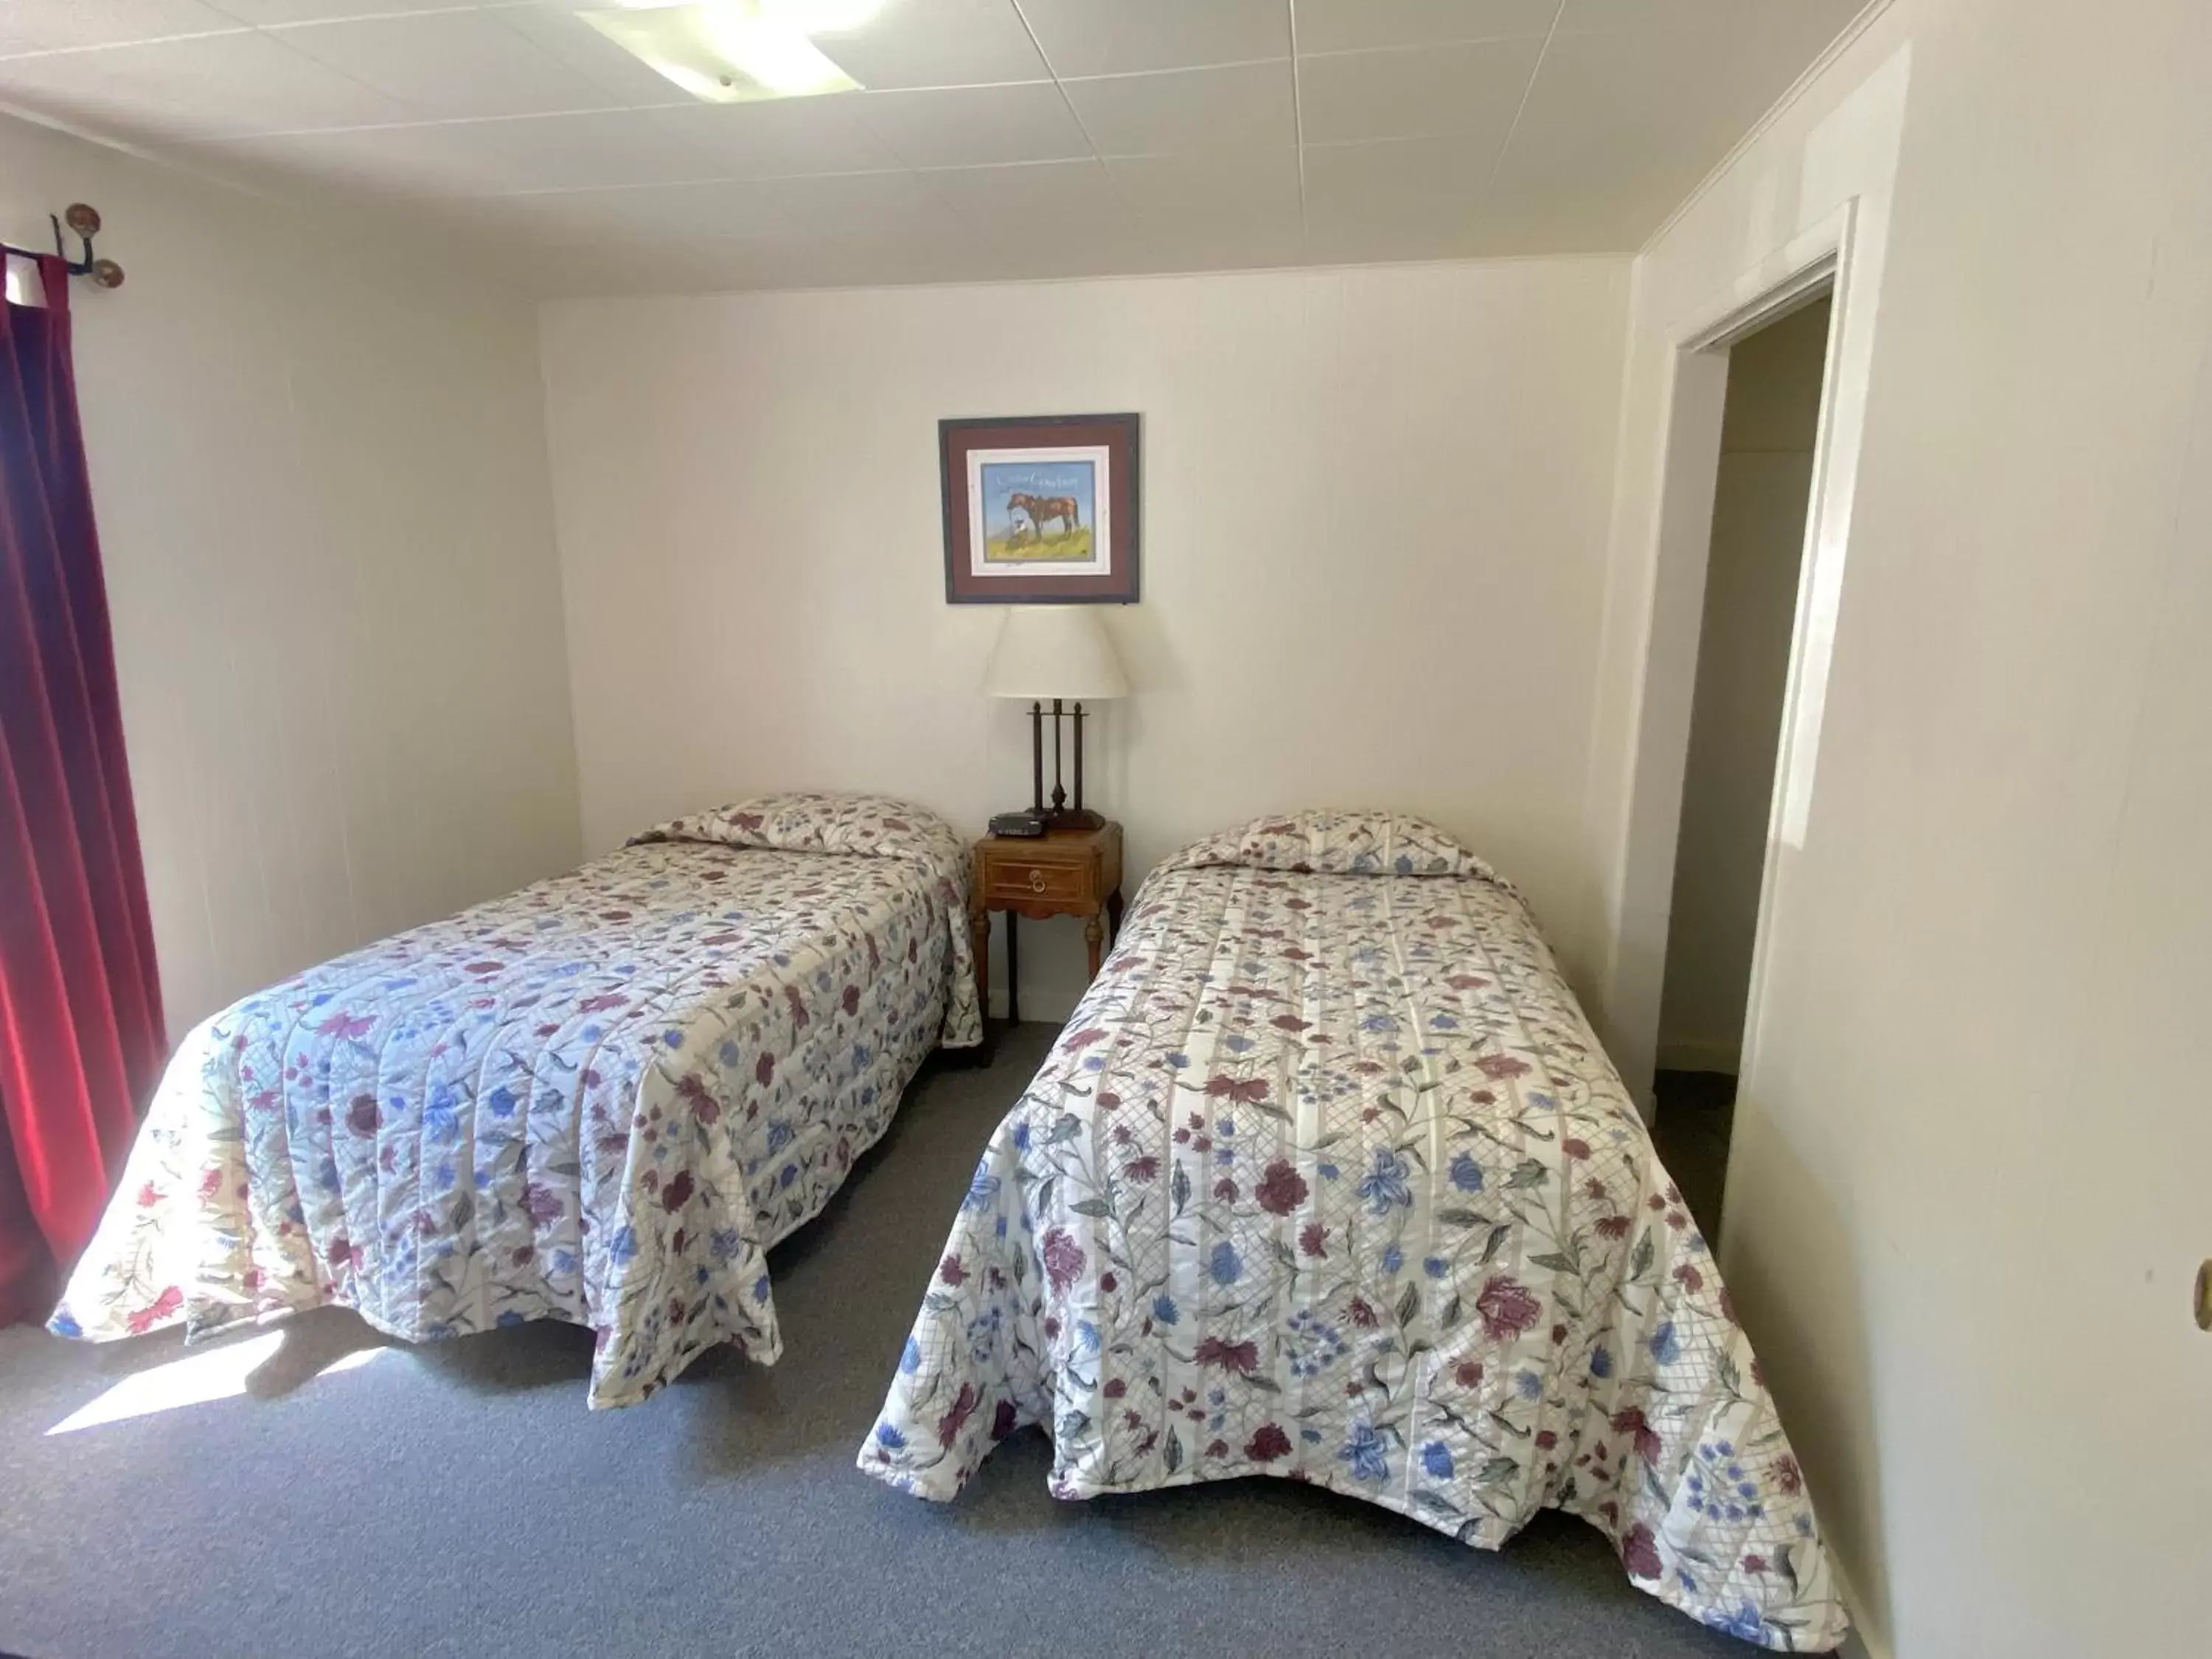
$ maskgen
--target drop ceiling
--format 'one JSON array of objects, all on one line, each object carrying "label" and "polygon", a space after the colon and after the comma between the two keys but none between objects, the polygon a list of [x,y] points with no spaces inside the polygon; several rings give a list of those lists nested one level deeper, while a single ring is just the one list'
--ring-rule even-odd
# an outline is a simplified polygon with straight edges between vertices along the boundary
[{"label": "drop ceiling", "polygon": [[1633,250],[1851,19],[1864,0],[889,0],[865,26],[815,40],[865,91],[747,104],[699,103],[581,21],[582,0],[0,0],[0,104],[272,193],[342,201],[418,222],[546,294],[874,284]]}]

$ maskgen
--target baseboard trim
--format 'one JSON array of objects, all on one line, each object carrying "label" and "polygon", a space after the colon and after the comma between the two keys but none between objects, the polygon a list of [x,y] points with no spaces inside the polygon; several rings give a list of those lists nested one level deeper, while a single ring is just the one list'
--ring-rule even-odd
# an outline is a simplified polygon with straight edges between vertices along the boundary
[{"label": "baseboard trim", "polygon": [[1656,1048],[1656,1069],[1670,1071],[1709,1072],[1736,1074],[1740,1064],[1741,1047],[1739,1043],[1662,1039]]}]

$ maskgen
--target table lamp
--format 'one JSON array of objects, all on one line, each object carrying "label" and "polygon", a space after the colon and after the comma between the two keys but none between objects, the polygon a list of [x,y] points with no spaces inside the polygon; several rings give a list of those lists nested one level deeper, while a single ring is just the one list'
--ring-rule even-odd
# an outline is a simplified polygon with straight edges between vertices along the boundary
[{"label": "table lamp", "polygon": [[[1123,696],[1129,690],[1126,676],[1094,606],[1018,605],[1006,611],[984,674],[983,690],[990,696],[1031,702],[1033,800],[1030,814],[1048,830],[1096,830],[1105,823],[1102,815],[1084,806],[1083,703]],[[1053,728],[1054,783],[1048,807],[1044,795],[1042,726],[1048,701]],[[1073,719],[1073,805],[1062,781],[1062,719]]]}]

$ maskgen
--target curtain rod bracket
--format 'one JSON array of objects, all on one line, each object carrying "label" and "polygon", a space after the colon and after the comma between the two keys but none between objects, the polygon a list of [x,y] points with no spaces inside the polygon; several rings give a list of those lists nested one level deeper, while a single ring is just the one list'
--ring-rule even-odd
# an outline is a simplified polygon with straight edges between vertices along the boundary
[{"label": "curtain rod bracket", "polygon": [[[112,259],[94,257],[93,239],[101,228],[102,221],[95,208],[81,202],[70,204],[62,218],[49,215],[53,226],[57,252],[71,275],[89,275],[97,287],[111,289],[122,286],[125,277],[122,266]],[[63,223],[80,238],[82,251],[78,260],[70,261],[63,244]]]},{"label": "curtain rod bracket", "polygon": [[[86,203],[70,204],[64,216],[49,215],[53,233],[55,254],[70,276],[89,276],[95,286],[110,290],[120,287],[125,280],[124,268],[113,259],[95,256],[93,240],[103,223],[97,210]],[[79,258],[71,260],[66,250],[64,230],[64,225],[79,238],[82,246]],[[40,257],[33,251],[0,243],[0,257],[13,253],[26,258]]]}]

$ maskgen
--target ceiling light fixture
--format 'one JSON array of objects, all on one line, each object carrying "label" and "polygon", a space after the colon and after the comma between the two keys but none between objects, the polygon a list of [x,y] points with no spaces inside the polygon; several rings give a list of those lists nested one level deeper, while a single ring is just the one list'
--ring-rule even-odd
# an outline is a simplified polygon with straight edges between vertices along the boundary
[{"label": "ceiling light fixture", "polygon": [[693,3],[661,3],[659,0],[623,0],[614,8],[578,14],[599,32],[697,98],[712,102],[739,102],[858,90],[860,84],[827,57],[787,14],[857,14],[860,0],[695,0]]}]

